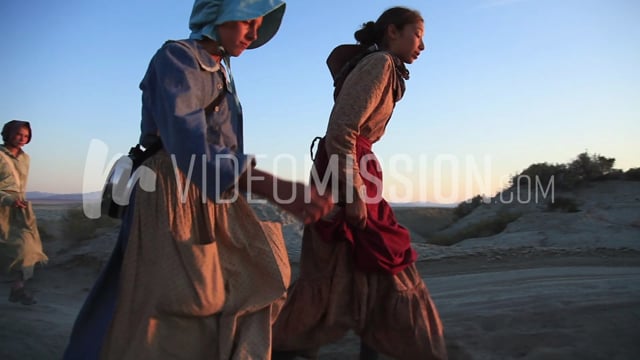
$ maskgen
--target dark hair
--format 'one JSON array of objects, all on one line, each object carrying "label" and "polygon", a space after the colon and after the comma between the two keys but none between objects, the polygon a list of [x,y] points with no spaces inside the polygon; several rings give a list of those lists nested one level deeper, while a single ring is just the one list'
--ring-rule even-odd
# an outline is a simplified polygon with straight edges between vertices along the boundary
[{"label": "dark hair", "polygon": [[32,131],[29,122],[25,121],[17,120],[12,120],[4,124],[1,134],[3,139],[4,143],[8,143],[12,137],[16,135],[21,128],[26,128],[29,132],[29,136],[27,142],[28,144],[31,140],[32,136]]},{"label": "dark hair", "polygon": [[362,25],[362,28],[354,33],[355,39],[362,45],[368,47],[375,44],[382,45],[389,25],[394,25],[398,30],[402,30],[405,25],[418,23],[425,21],[418,11],[403,7],[394,7],[388,9],[382,13],[376,22],[370,21]]}]

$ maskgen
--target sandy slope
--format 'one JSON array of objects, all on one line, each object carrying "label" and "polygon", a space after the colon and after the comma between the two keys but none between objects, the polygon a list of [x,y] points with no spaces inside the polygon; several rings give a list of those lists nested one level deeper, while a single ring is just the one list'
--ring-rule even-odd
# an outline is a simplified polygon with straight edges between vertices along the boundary
[{"label": "sandy slope", "polygon": [[482,273],[436,276],[428,279],[430,288],[442,314],[449,341],[460,345],[474,359],[524,358],[530,359],[633,359],[640,353],[638,318],[640,314],[640,267],[573,266],[569,267],[538,267],[529,269],[503,270]]},{"label": "sandy slope", "polygon": [[[450,247],[442,247],[416,242],[415,246],[420,255],[418,266],[439,309],[445,328],[452,359],[640,359],[640,199],[640,186],[636,182],[631,187],[606,184],[604,188],[577,195],[583,211],[571,214],[546,212],[534,205],[501,234],[486,238],[470,239]],[[93,240],[72,243],[56,237],[60,234],[53,229],[50,234],[55,239],[44,243],[51,260],[50,265],[37,270],[33,283],[40,303],[30,308],[0,300],[0,359],[51,359],[60,358],[76,313],[110,251],[115,239],[115,230],[103,233]],[[294,268],[299,255],[300,224],[270,208],[260,208],[260,214],[266,218],[278,218],[282,220]],[[351,335],[322,349],[321,359],[357,359],[358,339]],[[423,231],[438,231],[441,226],[424,227],[429,217],[403,214],[406,226]],[[63,209],[37,208],[38,215],[53,225]],[[471,214],[468,220],[482,220],[482,213],[490,213],[497,209],[486,208]],[[8,279],[3,278],[0,288],[6,299],[9,289]],[[443,218],[431,218],[434,224],[443,224]]]},{"label": "sandy slope", "polygon": [[[506,261],[496,261],[489,257],[473,256],[420,262],[419,266],[442,316],[452,359],[636,359],[640,354],[640,326],[640,254],[636,252],[595,252],[588,254],[546,256],[518,255]],[[77,257],[76,264],[53,264],[42,270],[33,285],[38,289],[39,305],[28,307],[0,301],[0,359],[51,359],[60,357],[74,318],[97,272],[90,262],[83,265]],[[352,335],[321,350],[321,359],[357,359],[358,339]]]}]

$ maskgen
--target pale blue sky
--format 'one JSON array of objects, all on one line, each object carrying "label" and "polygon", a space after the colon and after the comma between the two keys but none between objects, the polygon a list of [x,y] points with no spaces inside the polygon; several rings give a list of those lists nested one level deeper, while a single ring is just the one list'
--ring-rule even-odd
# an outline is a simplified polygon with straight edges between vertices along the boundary
[{"label": "pale blue sky", "polygon": [[[323,135],[332,103],[332,82],[324,60],[335,45],[353,42],[353,33],[364,21],[373,20],[387,7],[402,5],[418,9],[424,15],[426,52],[409,69],[411,73],[406,95],[399,104],[383,138],[374,148],[384,166],[386,194],[393,201],[459,201],[481,192],[492,193],[504,185],[508,177],[537,162],[566,163],[585,150],[616,158],[616,168],[640,167],[640,31],[640,0],[467,0],[431,1],[342,0],[313,1],[291,0],[279,33],[270,43],[233,60],[233,70],[245,114],[245,151],[259,155],[259,167],[306,182],[309,145],[314,136]],[[108,159],[127,150],[138,140],[140,97],[138,85],[154,52],[167,39],[187,38],[192,0],[34,0],[0,2],[0,33],[3,39],[0,60],[0,122],[21,118],[31,121],[35,137],[24,149],[33,157],[28,191],[71,193],[101,189],[101,181],[87,181],[103,174],[98,162],[91,160],[90,175],[85,175],[85,165],[92,155],[90,142],[97,139],[108,147]]]}]

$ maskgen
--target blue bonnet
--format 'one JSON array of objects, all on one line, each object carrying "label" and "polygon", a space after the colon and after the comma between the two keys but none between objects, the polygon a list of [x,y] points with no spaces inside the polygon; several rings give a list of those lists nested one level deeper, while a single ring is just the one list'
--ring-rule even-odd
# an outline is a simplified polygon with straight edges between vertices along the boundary
[{"label": "blue bonnet", "polygon": [[213,40],[218,40],[216,28],[220,24],[231,21],[243,21],[257,18],[263,16],[263,21],[262,25],[258,30],[258,38],[250,44],[249,49],[256,48],[263,45],[271,39],[279,29],[285,10],[286,4],[281,0],[195,0],[189,23],[189,27],[191,31],[190,39],[198,39],[209,38]]}]

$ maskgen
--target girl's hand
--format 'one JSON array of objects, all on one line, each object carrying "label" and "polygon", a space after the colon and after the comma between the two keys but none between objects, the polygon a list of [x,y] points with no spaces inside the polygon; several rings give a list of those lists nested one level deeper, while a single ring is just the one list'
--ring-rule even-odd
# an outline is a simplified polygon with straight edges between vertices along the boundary
[{"label": "girl's hand", "polygon": [[359,229],[363,229],[366,227],[367,219],[367,210],[365,202],[358,196],[355,196],[353,202],[348,202],[345,206],[345,220],[351,225]]},{"label": "girl's hand", "polygon": [[330,212],[333,207],[333,202],[331,194],[327,193],[320,195],[314,186],[308,187],[301,183],[292,184],[295,188],[295,195],[293,201],[287,202],[275,202],[279,207],[295,216],[299,220],[306,224],[314,223],[315,222],[325,215]]},{"label": "girl's hand", "polygon": [[308,188],[302,183],[281,179],[258,169],[251,169],[251,180],[246,173],[239,178],[239,185],[242,190],[245,190],[264,197],[270,202],[278,206],[285,211],[287,211],[306,224],[312,223],[329,213],[333,206],[333,200],[331,195],[328,191],[320,195],[314,185]]},{"label": "girl's hand", "polygon": [[321,195],[315,186],[312,185],[305,190],[309,191],[309,203],[305,202],[305,206],[302,215],[302,220],[304,224],[310,224],[315,222],[333,210],[334,204],[333,197],[329,191],[325,191],[325,193]]},{"label": "girl's hand", "polygon": [[16,199],[13,205],[13,207],[20,208],[27,208],[27,206],[28,202],[24,200]]}]

